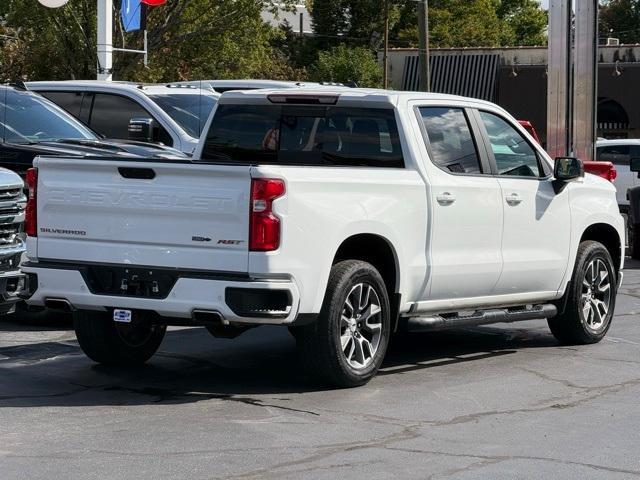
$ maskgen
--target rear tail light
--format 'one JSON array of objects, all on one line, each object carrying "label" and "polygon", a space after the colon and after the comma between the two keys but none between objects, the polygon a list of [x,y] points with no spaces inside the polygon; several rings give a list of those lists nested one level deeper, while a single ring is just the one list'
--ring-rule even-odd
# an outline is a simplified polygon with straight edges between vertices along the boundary
[{"label": "rear tail light", "polygon": [[608,180],[612,182],[617,178],[617,171],[614,166],[609,170],[608,175]]},{"label": "rear tail light", "polygon": [[25,212],[25,232],[28,236],[37,237],[37,194],[38,172],[37,168],[29,168],[26,173],[26,182],[28,189],[28,197]]},{"label": "rear tail light", "polygon": [[284,181],[277,179],[252,179],[251,188],[250,225],[249,245],[251,251],[269,251],[278,250],[280,243],[280,233],[281,229],[280,220],[272,211],[272,204],[274,200],[284,195],[286,191]]}]

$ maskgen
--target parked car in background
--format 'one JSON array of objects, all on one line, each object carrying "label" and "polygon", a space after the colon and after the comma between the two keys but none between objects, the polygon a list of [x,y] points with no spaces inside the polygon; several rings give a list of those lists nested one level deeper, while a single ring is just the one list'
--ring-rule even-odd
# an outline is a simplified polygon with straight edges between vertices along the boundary
[{"label": "parked car in background", "polygon": [[99,134],[111,139],[128,139],[159,143],[172,147],[190,155],[197,145],[201,131],[220,95],[209,89],[200,89],[193,86],[172,84],[168,85],[148,85],[118,82],[84,81],[60,81],[58,82],[30,82],[26,84],[29,89],[39,93],[63,108]]},{"label": "parked car in background", "polygon": [[542,143],[536,130],[533,125],[530,121],[523,120],[519,120],[520,125],[531,135],[538,144],[542,144]]},{"label": "parked car in background", "polygon": [[[584,160],[583,164],[585,172],[593,174],[612,182],[617,178],[617,172],[615,167],[611,162],[601,161],[590,161]],[[523,120],[518,121],[533,138],[541,145],[541,142],[538,134],[535,128],[531,122]]]},{"label": "parked car in background", "polygon": [[618,140],[598,140],[596,144],[596,159],[600,162],[608,162],[613,164],[617,171],[617,177],[615,183],[617,190],[617,200],[623,212],[627,211],[629,207],[628,190],[640,185],[637,173],[631,171],[630,164],[632,158],[640,158],[640,139],[620,139]]},{"label": "parked car in background", "polygon": [[17,304],[21,299],[18,295],[22,293],[25,285],[24,276],[19,269],[21,258],[26,248],[25,238],[23,226],[27,199],[25,195],[23,182],[17,174],[6,169],[0,167],[0,315],[12,312]]},{"label": "parked car in background", "polygon": [[339,87],[341,86],[347,88],[348,86],[341,83],[325,82],[320,83],[314,82],[281,81],[277,80],[247,79],[231,79],[229,80],[202,80],[178,82],[171,83],[174,85],[186,85],[201,88],[210,88],[219,93],[223,93],[227,91],[242,90],[271,89],[306,88]]},{"label": "parked car in background", "polygon": [[324,381],[342,387],[361,385],[373,377],[383,360],[392,331],[418,331],[546,318],[552,333],[564,344],[598,343],[607,333],[614,313],[616,291],[622,279],[624,227],[611,183],[584,173],[580,160],[563,158],[553,161],[505,110],[481,100],[435,94],[338,88],[233,92],[223,94],[192,161],[143,162],[125,158],[84,163],[76,169],[68,158],[38,158],[29,183],[31,215],[27,218],[28,260],[22,267],[29,278],[30,304],[74,311],[74,324],[80,347],[94,361],[126,367],[148,360],[160,345],[168,324],[205,325],[216,336],[233,337],[252,327],[269,323],[290,328],[310,369]]},{"label": "parked car in background", "polygon": [[182,152],[166,146],[123,140],[104,140],[74,117],[52,102],[37,94],[14,86],[0,86],[0,166],[16,172],[23,178],[35,157],[44,155],[81,157],[128,156],[155,158],[185,158]]}]

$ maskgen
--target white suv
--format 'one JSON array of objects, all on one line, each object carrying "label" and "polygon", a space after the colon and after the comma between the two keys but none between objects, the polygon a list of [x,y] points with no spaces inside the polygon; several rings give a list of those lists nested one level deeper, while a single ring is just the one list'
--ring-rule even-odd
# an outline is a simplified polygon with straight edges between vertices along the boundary
[{"label": "white suv", "polygon": [[[135,139],[161,143],[191,155],[198,143],[201,132],[220,94],[208,89],[201,89],[185,85],[146,85],[133,83],[90,81],[27,82],[27,87],[31,90],[39,93],[66,110],[99,134],[111,139]],[[138,132],[143,124],[150,125],[148,136],[132,135],[132,131]],[[132,119],[136,125],[132,128]]]},{"label": "white suv", "polygon": [[601,341],[609,328],[622,275],[624,229],[613,186],[606,180],[584,173],[580,160],[562,157],[554,162],[511,116],[494,104],[472,99],[434,94],[353,89],[232,92],[222,95],[193,161],[138,161],[126,159],[92,162],[47,158],[36,160],[37,178],[32,175],[30,213],[27,222],[29,261],[23,265],[31,287],[31,304],[74,310],[77,337],[85,353],[98,362],[124,365],[148,360],[157,349],[169,324],[206,325],[214,335],[232,336],[257,325],[276,324],[291,328],[312,370],[324,380],[339,386],[361,385],[374,376],[383,359],[391,333],[398,330],[427,331],[451,327],[546,318],[560,342],[581,344]]}]

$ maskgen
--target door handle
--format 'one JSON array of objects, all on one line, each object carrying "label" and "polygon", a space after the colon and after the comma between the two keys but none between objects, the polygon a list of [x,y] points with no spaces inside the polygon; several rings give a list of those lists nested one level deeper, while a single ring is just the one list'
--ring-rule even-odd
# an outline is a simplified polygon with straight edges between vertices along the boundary
[{"label": "door handle", "polygon": [[448,192],[445,192],[441,194],[436,196],[436,198],[437,202],[441,205],[446,206],[450,205],[454,203],[456,199],[455,196]]},{"label": "door handle", "polygon": [[506,202],[511,206],[515,206],[519,205],[522,201],[518,194],[514,193],[510,194],[512,195],[508,195],[504,198],[506,198]]}]

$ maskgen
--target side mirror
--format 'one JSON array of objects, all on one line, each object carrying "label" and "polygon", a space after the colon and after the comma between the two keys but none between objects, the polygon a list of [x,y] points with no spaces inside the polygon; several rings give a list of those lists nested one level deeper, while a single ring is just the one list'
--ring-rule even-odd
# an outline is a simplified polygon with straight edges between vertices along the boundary
[{"label": "side mirror", "polygon": [[131,118],[128,127],[128,134],[129,140],[151,143],[154,141],[155,120],[148,118]]},{"label": "side mirror", "polygon": [[559,157],[555,159],[554,176],[557,181],[566,182],[579,178],[584,177],[584,167],[582,161],[573,157]]},{"label": "side mirror", "polygon": [[640,158],[631,158],[630,161],[630,170],[633,172],[638,172],[638,178],[640,178]]}]

